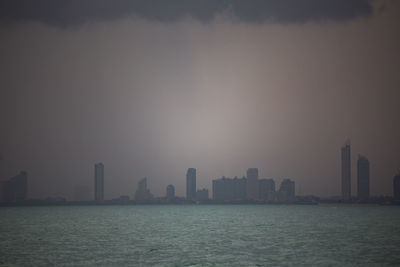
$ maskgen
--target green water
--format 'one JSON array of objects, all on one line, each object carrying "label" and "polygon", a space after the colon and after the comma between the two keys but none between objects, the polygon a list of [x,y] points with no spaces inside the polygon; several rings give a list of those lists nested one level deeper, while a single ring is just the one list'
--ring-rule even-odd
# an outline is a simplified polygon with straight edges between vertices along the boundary
[{"label": "green water", "polygon": [[386,206],[310,206],[288,205],[232,205],[156,206],[70,206],[48,207],[0,207],[0,265],[13,266],[141,266],[157,265],[178,266],[311,266],[354,266],[400,266],[400,207]]}]

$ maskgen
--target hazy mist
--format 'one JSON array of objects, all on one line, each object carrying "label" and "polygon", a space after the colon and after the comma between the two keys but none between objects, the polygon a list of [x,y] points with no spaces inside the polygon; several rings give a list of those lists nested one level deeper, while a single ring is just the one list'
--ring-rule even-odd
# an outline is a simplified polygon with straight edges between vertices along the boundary
[{"label": "hazy mist", "polygon": [[154,195],[165,195],[165,186],[175,184],[176,195],[184,195],[186,170],[190,167],[197,168],[197,187],[211,189],[211,180],[223,176],[244,176],[248,167],[258,167],[262,178],[273,178],[279,183],[284,177],[296,181],[296,193],[323,196],[340,195],[340,146],[350,137],[352,144],[352,193],[356,194],[356,153],[364,154],[371,163],[371,195],[392,195],[392,177],[400,166],[400,121],[399,110],[400,88],[400,37],[399,33],[400,3],[396,1],[373,1],[370,11],[367,6],[344,17],[327,15],[291,20],[277,19],[272,22],[273,14],[263,19],[251,21],[242,19],[240,13],[221,8],[205,18],[187,13],[172,20],[152,19],[142,14],[130,16],[116,15],[110,19],[87,19],[70,25],[32,18],[11,20],[3,19],[0,23],[0,179],[5,180],[23,169],[28,172],[29,197],[64,196],[71,199],[73,187],[77,185],[93,186],[94,164],[102,161],[105,166],[105,198],[134,194],[137,182],[146,175],[148,186]]}]

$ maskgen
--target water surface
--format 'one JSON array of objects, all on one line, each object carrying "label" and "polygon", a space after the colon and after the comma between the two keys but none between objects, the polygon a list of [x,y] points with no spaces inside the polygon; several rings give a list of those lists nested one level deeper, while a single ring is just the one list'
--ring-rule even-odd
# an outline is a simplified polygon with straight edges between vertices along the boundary
[{"label": "water surface", "polygon": [[312,206],[290,205],[181,205],[171,206],[145,205],[141,206],[61,206],[39,207],[0,207],[0,265],[21,266],[141,266],[156,265],[179,266],[183,265],[214,266],[339,266],[349,265],[371,266],[400,265],[400,207],[390,206]]}]

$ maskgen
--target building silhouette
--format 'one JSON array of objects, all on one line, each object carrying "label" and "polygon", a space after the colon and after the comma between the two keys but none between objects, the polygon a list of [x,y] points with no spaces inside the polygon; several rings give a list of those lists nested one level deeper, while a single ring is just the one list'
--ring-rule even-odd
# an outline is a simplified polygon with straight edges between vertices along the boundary
[{"label": "building silhouette", "polygon": [[393,196],[395,200],[400,200],[400,170],[399,173],[393,177]]},{"label": "building silhouette", "polygon": [[363,200],[367,200],[370,196],[370,167],[369,160],[365,157],[360,155],[358,156],[357,167],[357,193],[358,199]]},{"label": "building silhouette", "polygon": [[186,179],[186,198],[189,200],[194,201],[196,198],[196,169],[194,168],[190,168],[187,170]]},{"label": "building silhouette", "polygon": [[258,200],[259,196],[258,181],[258,168],[250,168],[248,169],[247,170],[247,188],[246,192],[247,196],[247,199],[252,200]]},{"label": "building silhouette", "polygon": [[135,200],[139,202],[144,202],[149,201],[153,199],[153,195],[151,194],[149,189],[147,187],[147,178],[145,177],[138,182],[138,186],[135,195]]},{"label": "building silhouette", "polygon": [[293,201],[295,200],[295,182],[289,179],[284,179],[281,184],[279,189],[278,196],[278,201],[282,202]]},{"label": "building silhouette", "polygon": [[227,201],[225,202],[234,201],[242,201],[246,200],[247,183],[247,179],[244,177],[240,179],[236,177],[232,179],[233,178],[229,178],[223,177],[212,181],[212,189],[213,199],[219,201]]},{"label": "building silhouette", "polygon": [[348,140],[341,149],[341,190],[342,200],[350,200],[351,196],[351,154],[350,143]]},{"label": "building silhouette", "polygon": [[103,201],[104,199],[104,164],[102,163],[96,163],[94,167],[94,197],[95,201]]},{"label": "building silhouette", "polygon": [[235,177],[233,179],[233,199],[236,200],[246,200],[247,198],[247,179],[244,177],[241,178]]},{"label": "building silhouette", "polygon": [[197,190],[196,195],[196,199],[199,201],[204,201],[209,199],[209,194],[208,189],[204,189],[206,188]]},{"label": "building silhouette", "polygon": [[19,174],[13,177],[6,181],[3,181],[0,186],[0,190],[3,190],[0,194],[0,202],[13,203],[17,202],[21,202],[27,200],[28,187],[27,184],[27,172],[23,171],[22,170]]},{"label": "building silhouette", "polygon": [[275,183],[273,179],[260,179],[259,182],[259,199],[265,201],[273,201],[275,197]]},{"label": "building silhouette", "polygon": [[175,196],[175,189],[173,185],[171,184],[167,186],[166,189],[166,197],[170,199],[173,199]]}]

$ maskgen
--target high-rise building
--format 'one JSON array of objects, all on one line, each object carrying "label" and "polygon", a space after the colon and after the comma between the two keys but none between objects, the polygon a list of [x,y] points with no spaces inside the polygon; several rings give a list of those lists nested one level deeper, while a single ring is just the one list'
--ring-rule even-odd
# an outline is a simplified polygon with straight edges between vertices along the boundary
[{"label": "high-rise building", "polygon": [[258,168],[249,168],[247,171],[247,199],[252,200],[258,200],[259,198],[258,179]]},{"label": "high-rise building", "polygon": [[167,186],[166,189],[166,197],[170,199],[174,198],[175,196],[175,189],[173,185],[171,184]]},{"label": "high-rise building", "polygon": [[196,169],[194,168],[190,168],[187,170],[186,179],[186,197],[188,200],[192,200],[192,201],[196,199]]},{"label": "high-rise building", "polygon": [[233,180],[233,196],[234,200],[246,200],[247,198],[247,179],[243,176],[242,178],[234,177]]},{"label": "high-rise building", "polygon": [[281,184],[279,189],[278,196],[278,200],[283,202],[288,201],[294,201],[295,199],[295,182],[289,179],[284,179]]},{"label": "high-rise building", "polygon": [[94,197],[95,201],[103,201],[104,199],[104,164],[102,163],[97,163],[96,165],[95,163],[94,172],[95,172],[94,177]]},{"label": "high-rise building", "polygon": [[25,201],[27,198],[27,193],[28,189],[27,182],[27,172],[23,171],[22,170],[19,174],[2,183],[3,195],[3,201],[8,203]]},{"label": "high-rise building", "polygon": [[223,201],[242,201],[246,200],[246,187],[247,181],[245,177],[240,179],[236,177],[234,179],[223,177],[212,181],[212,192],[214,200]]},{"label": "high-rise building", "polygon": [[137,190],[140,191],[144,192],[147,191],[147,177],[142,178],[140,181],[139,179],[138,186]]},{"label": "high-rise building", "polygon": [[343,147],[341,149],[341,186],[342,200],[350,200],[351,196],[351,154],[350,143],[348,140]]},{"label": "high-rise building", "polygon": [[400,170],[398,175],[397,173],[397,175],[393,177],[393,196],[395,200],[400,200]]},{"label": "high-rise building", "polygon": [[135,200],[140,202],[143,201],[148,201],[153,199],[153,195],[151,194],[149,189],[147,187],[147,178],[145,177],[138,182],[138,186],[135,195]]},{"label": "high-rise building", "polygon": [[232,201],[234,197],[233,195],[234,189],[233,191],[233,186],[232,179],[223,177],[219,179],[217,179],[212,181],[212,190],[213,198],[214,200],[223,201]]},{"label": "high-rise building", "polygon": [[370,194],[370,170],[369,161],[366,157],[359,155],[357,163],[357,193],[358,199],[365,200],[369,198]]},{"label": "high-rise building", "polygon": [[273,179],[260,179],[259,182],[259,199],[265,201],[272,201],[274,200],[275,188],[275,183]]}]

